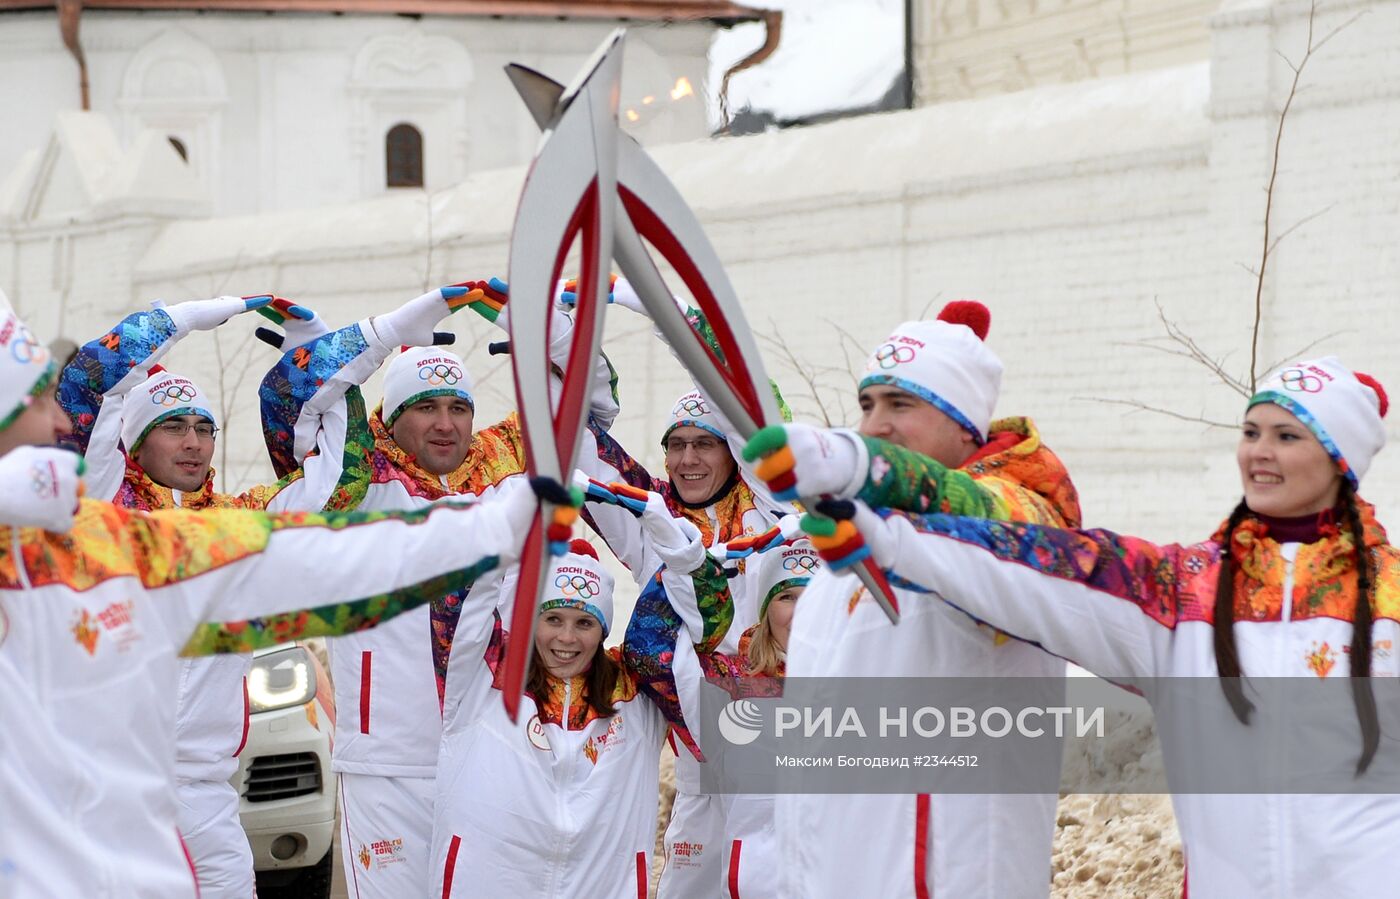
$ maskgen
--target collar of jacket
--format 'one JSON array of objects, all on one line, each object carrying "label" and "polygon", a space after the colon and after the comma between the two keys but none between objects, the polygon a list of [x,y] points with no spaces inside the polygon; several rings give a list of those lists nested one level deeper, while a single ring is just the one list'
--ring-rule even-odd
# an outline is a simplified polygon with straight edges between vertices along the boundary
[{"label": "collar of jacket", "polygon": [[1059,512],[1065,527],[1074,528],[1081,526],[1082,519],[1077,493],[1065,465],[1041,440],[1037,427],[1031,419],[1024,417],[1009,417],[992,421],[987,444],[960,468],[975,478],[995,477],[1018,483],[1044,498]]},{"label": "collar of jacket", "polygon": [[145,511],[154,511],[181,508],[197,509],[220,505],[219,496],[214,492],[213,483],[215,472],[212,466],[204,482],[198,491],[183,494],[181,504],[177,506],[172,489],[156,483],[130,455],[125,454],[125,471],[122,484],[113,503],[124,508]]}]

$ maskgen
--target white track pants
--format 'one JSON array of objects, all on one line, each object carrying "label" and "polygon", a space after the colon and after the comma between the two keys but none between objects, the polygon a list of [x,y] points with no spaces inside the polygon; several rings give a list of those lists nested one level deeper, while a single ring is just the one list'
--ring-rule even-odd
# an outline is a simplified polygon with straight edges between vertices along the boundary
[{"label": "white track pants", "polygon": [[341,850],[349,899],[410,899],[429,896],[429,863],[432,834],[435,779],[430,777],[386,777],[341,773]]},{"label": "white track pants", "polygon": [[239,820],[239,795],[228,782],[182,781],[176,785],[179,808],[177,825],[197,876],[200,899],[252,899],[256,894],[254,883],[254,865],[250,844]]},{"label": "white track pants", "polygon": [[671,817],[664,838],[665,864],[658,888],[658,899],[706,899],[726,895],[724,874],[722,841],[725,833],[725,821],[723,797],[715,795],[678,793],[675,797]]}]

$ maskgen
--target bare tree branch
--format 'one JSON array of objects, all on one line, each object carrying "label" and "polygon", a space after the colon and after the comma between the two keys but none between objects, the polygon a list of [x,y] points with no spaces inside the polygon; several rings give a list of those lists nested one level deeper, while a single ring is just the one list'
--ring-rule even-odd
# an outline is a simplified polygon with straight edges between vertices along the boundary
[{"label": "bare tree branch", "polygon": [[1181,413],[1168,409],[1154,406],[1134,400],[1117,399],[1093,397],[1072,397],[1077,400],[1113,405],[1125,406],[1135,410],[1159,414],[1183,421],[1202,424],[1210,428],[1234,430],[1238,424],[1220,422],[1206,418],[1202,415],[1193,416]]},{"label": "bare tree branch", "polygon": [[1274,138],[1270,175],[1266,192],[1261,259],[1257,273],[1248,388],[1251,395],[1258,380],[1258,348],[1262,317],[1262,297],[1269,259],[1279,242],[1303,223],[1322,213],[1316,213],[1307,217],[1287,230],[1271,242],[1270,233],[1274,194],[1277,181],[1282,140],[1288,115],[1299,92],[1299,85],[1303,72],[1311,58],[1338,34],[1356,22],[1366,10],[1354,14],[1320,39],[1315,38],[1317,0],[1311,0],[1307,23],[1307,43],[1304,55],[1296,65],[1279,53],[1294,73],[1291,85],[1280,113]]},{"label": "bare tree branch", "polygon": [[1314,220],[1334,208],[1337,204],[1333,203],[1304,217],[1285,230],[1276,237],[1268,251],[1272,254],[1279,244],[1288,236],[1309,222]]}]

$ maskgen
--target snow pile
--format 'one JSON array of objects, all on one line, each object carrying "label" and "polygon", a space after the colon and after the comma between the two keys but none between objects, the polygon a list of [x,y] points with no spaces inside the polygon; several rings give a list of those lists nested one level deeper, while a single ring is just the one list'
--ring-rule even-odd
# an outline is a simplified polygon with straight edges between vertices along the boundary
[{"label": "snow pile", "polygon": [[1158,791],[1151,793],[1065,793],[1059,801],[1052,869],[1054,899],[1091,896],[1107,899],[1174,899],[1182,894],[1183,856],[1169,796],[1161,791],[1166,787],[1163,761],[1150,710],[1145,707],[1134,711],[1108,710],[1103,740],[1073,739],[1067,741],[1061,781],[1066,789],[1115,787]]}]

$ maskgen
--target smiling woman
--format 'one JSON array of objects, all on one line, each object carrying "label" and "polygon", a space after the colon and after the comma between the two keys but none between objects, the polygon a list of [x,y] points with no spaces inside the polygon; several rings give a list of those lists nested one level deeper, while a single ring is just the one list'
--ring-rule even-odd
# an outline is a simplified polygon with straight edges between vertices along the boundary
[{"label": "smiling woman", "polygon": [[[1163,746],[1200,745],[1223,765],[1241,758],[1253,785],[1226,795],[1191,789],[1173,795],[1193,897],[1362,895],[1388,891],[1400,872],[1393,846],[1400,835],[1400,809],[1386,773],[1395,763],[1395,746],[1381,740],[1381,712],[1371,678],[1400,674],[1392,647],[1400,635],[1400,556],[1358,490],[1372,460],[1386,442],[1387,395],[1376,381],[1329,357],[1291,363],[1263,380],[1247,407],[1237,455],[1244,496],[1214,535],[1198,543],[1162,545],[1101,530],[1074,530],[937,515],[881,518],[862,506],[856,518],[874,553],[894,574],[966,614],[1113,680],[1132,679],[1152,705]],[[1172,701],[1173,681],[1216,677],[1220,689],[1195,693],[1189,708]],[[1335,733],[1336,741],[1274,754],[1272,745],[1285,730],[1291,743],[1309,733]],[[1342,696],[1354,705],[1355,723],[1337,732],[1328,717]],[[1321,702],[1304,698],[1300,685],[1340,680]],[[1268,683],[1277,678],[1287,692],[1287,703],[1269,702]],[[1182,759],[1163,751],[1169,767]]]}]

